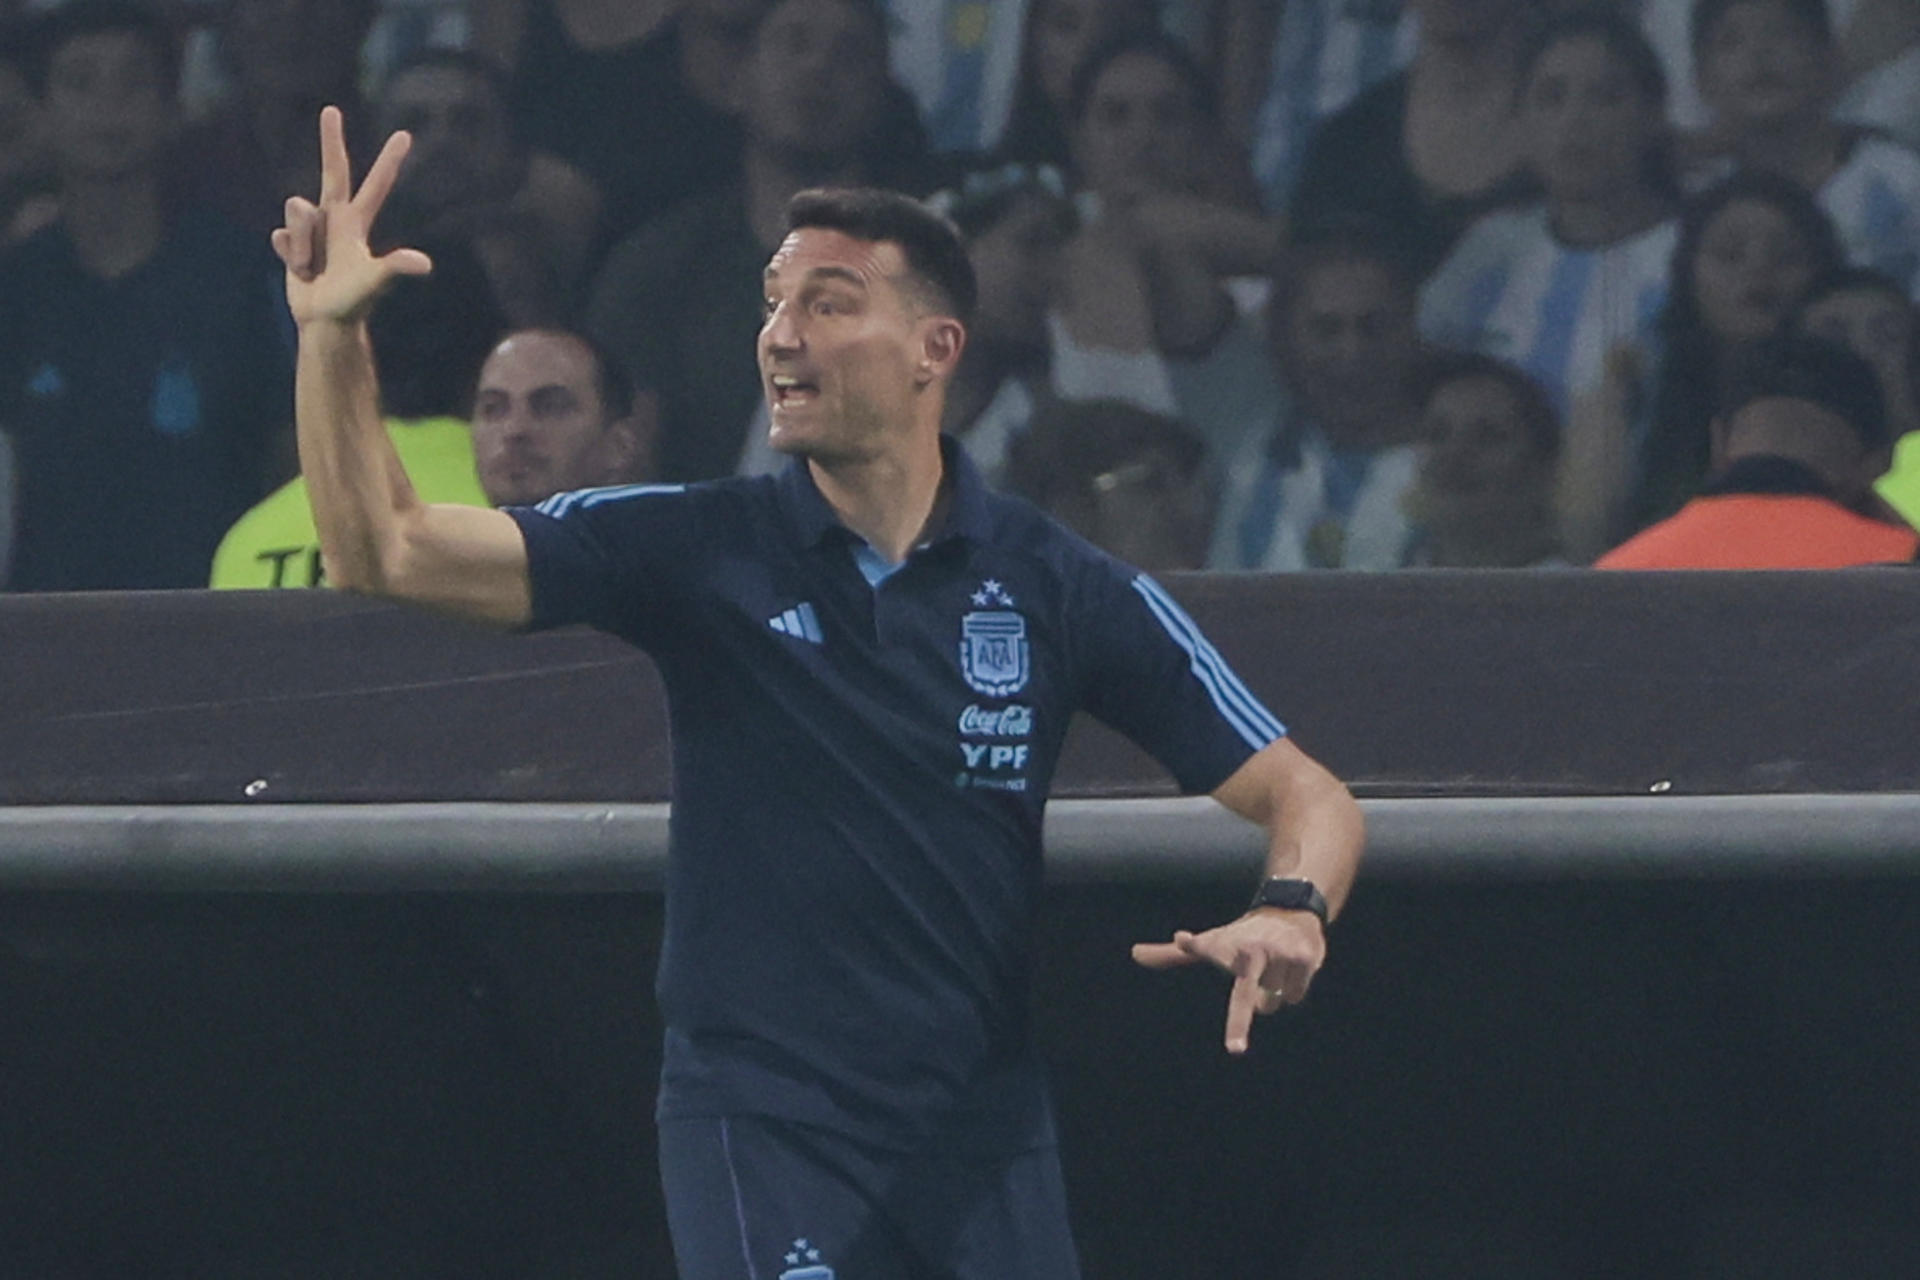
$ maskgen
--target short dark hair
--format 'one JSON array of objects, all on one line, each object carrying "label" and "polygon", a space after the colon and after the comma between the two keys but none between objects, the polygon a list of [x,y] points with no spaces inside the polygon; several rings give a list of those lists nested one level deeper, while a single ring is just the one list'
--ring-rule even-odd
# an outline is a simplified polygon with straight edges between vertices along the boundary
[{"label": "short dark hair", "polygon": [[108,34],[130,34],[148,47],[159,67],[164,89],[170,96],[177,94],[181,51],[176,31],[162,12],[134,0],[69,0],[34,19],[23,40],[22,71],[35,97],[43,98],[47,91],[51,64],[59,52],[75,39]]},{"label": "short dark hair", "polygon": [[[604,415],[609,422],[629,417],[633,412],[638,392],[635,381],[608,346],[588,332],[562,325],[533,325],[501,333],[489,354],[510,339],[525,335],[546,335],[575,343],[587,352],[591,361],[596,395]],[[479,389],[476,380],[475,399]]]},{"label": "short dark hair", "polygon": [[1185,43],[1156,26],[1117,33],[1090,50],[1075,69],[1070,84],[1069,119],[1077,124],[1084,117],[1098,79],[1112,63],[1125,56],[1140,55],[1157,59],[1172,69],[1186,86],[1198,111],[1209,120],[1217,118],[1217,96],[1213,81]]},{"label": "short dark hair", "polygon": [[[1690,17],[1690,45],[1696,65],[1702,51],[1723,17],[1733,8],[1741,4],[1758,3],[1762,0],[1695,0]],[[1830,11],[1826,0],[1778,0],[1821,46],[1831,47],[1836,40]]]},{"label": "short dark hair", "polygon": [[1480,352],[1446,352],[1436,356],[1426,364],[1416,383],[1417,401],[1424,407],[1442,388],[1457,382],[1483,378],[1497,382],[1513,396],[1517,404],[1533,456],[1548,462],[1557,457],[1561,446],[1561,425],[1554,404],[1538,382],[1514,364]]},{"label": "short dark hair", "polygon": [[1817,337],[1789,332],[1774,335],[1744,354],[1736,366],[1725,416],[1729,421],[1743,409],[1760,400],[1783,398],[1809,401],[1843,419],[1851,426],[1869,452],[1891,444],[1891,433],[1876,375],[1866,360],[1840,344]]},{"label": "short dark hair", "polygon": [[1523,93],[1544,54],[1562,44],[1582,39],[1594,39],[1601,43],[1609,55],[1625,67],[1645,100],[1664,110],[1669,88],[1665,69],[1639,23],[1612,8],[1586,7],[1561,14],[1534,27],[1523,45],[1518,64],[1517,82]]},{"label": "short dark hair", "polygon": [[919,201],[899,192],[878,188],[820,188],[800,192],[790,200],[787,209],[788,231],[816,228],[834,230],[870,243],[892,242],[901,248],[910,275],[925,291],[934,295],[938,306],[965,324],[970,324],[977,299],[976,280],[960,234],[951,221]]}]

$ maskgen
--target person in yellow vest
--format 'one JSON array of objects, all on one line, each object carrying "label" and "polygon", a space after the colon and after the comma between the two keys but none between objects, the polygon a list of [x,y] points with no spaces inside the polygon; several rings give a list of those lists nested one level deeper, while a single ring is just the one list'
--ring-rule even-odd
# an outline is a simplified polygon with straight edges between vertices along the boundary
[{"label": "person in yellow vest", "polygon": [[[388,432],[408,476],[425,501],[481,506],[527,505],[569,489],[643,481],[650,478],[657,409],[652,392],[637,393],[625,375],[598,345],[579,333],[556,329],[531,329],[510,333],[489,352],[474,389],[471,424],[449,414],[387,419]],[[325,580],[305,483],[297,477],[256,506],[231,528],[215,554],[210,583],[214,588],[311,587]]]},{"label": "person in yellow vest", "polygon": [[1874,483],[1879,499],[1909,523],[1920,528],[1920,308],[1892,278],[1864,268],[1844,268],[1815,283],[1802,298],[1788,324],[1795,331],[1823,337],[1848,347],[1873,366],[1884,398],[1890,432],[1895,441],[1892,467]]}]

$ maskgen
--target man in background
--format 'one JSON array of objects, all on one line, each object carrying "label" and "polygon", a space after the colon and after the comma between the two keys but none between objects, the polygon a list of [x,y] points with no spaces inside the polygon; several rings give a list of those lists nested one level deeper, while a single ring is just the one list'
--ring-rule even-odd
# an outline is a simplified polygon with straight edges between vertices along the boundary
[{"label": "man in background", "polygon": [[37,20],[26,58],[28,78],[42,106],[59,194],[59,219],[0,257],[0,425],[15,443],[19,505],[12,587],[21,591],[197,587],[223,531],[270,487],[272,444],[290,419],[290,357],[266,245],[202,210],[173,208],[164,197],[166,152],[176,124],[177,57],[172,32],[158,14],[124,0],[73,0]]},{"label": "man in background", "polygon": [[[471,425],[462,418],[464,404],[393,405],[389,394],[387,429],[410,479],[427,500],[474,506],[528,505],[563,491],[642,480],[650,476],[655,409],[651,393],[637,394],[622,372],[587,337],[562,329],[512,331],[496,344],[482,366],[472,400]],[[324,573],[305,482],[297,477],[243,517],[229,533],[215,557],[210,584],[213,588],[311,587],[323,584]]]},{"label": "man in background", "polygon": [[1699,496],[1670,518],[1649,528],[1595,562],[1602,569],[1814,569],[1913,560],[1920,545],[1916,531],[1860,515],[1875,478],[1887,469],[1891,443],[1882,400],[1871,366],[1848,350],[1822,339],[1785,335],[1760,346],[1744,364],[1728,414],[1711,424],[1717,472]]}]

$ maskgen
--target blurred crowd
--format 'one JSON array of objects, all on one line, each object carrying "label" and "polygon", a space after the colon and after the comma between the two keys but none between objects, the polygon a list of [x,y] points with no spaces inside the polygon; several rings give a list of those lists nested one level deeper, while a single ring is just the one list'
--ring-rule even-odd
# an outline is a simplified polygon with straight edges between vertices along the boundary
[{"label": "blurred crowd", "polygon": [[317,109],[340,103],[360,161],[395,128],[417,140],[377,232],[432,254],[436,271],[395,288],[371,319],[390,431],[428,499],[504,505],[592,484],[697,480],[771,468],[754,347],[761,275],[793,193],[816,185],[885,184],[927,199],[967,240],[981,295],[945,424],[996,483],[1034,499],[1101,546],[1149,569],[1821,567],[1914,560],[1920,493],[1920,7],[1907,0],[310,0],[0,1],[0,582],[15,590],[316,585],[323,575],[290,436],[293,338],[267,236],[288,196],[317,190]]}]

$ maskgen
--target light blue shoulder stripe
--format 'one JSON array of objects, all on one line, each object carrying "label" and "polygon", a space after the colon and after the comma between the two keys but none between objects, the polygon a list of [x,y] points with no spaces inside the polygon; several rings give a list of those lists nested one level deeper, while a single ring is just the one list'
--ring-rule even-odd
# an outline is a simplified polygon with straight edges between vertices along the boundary
[{"label": "light blue shoulder stripe", "polygon": [[1190,657],[1190,669],[1226,720],[1252,749],[1259,750],[1286,734],[1285,728],[1251,693],[1176,602],[1146,574],[1140,574],[1131,584],[1169,635]]},{"label": "light blue shoulder stripe", "polygon": [[575,509],[596,506],[608,502],[643,496],[681,493],[687,488],[684,484],[632,484],[567,491],[555,494],[538,504],[535,509],[546,515],[557,518],[563,517]]}]

